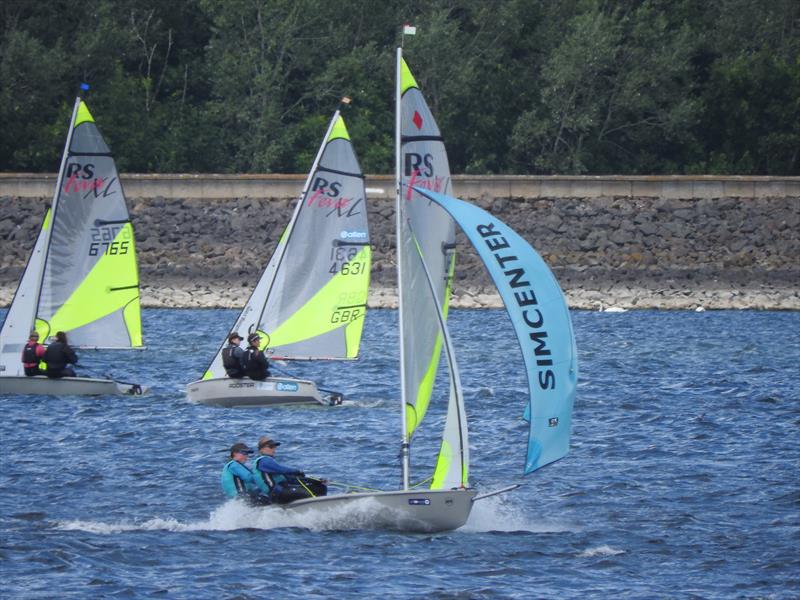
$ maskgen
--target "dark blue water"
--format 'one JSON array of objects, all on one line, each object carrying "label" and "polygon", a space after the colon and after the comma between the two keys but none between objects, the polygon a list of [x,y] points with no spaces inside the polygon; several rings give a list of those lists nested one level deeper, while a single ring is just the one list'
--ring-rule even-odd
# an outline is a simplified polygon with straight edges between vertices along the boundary
[{"label": "dark blue water", "polygon": [[[0,573],[2,596],[16,598],[243,598],[292,597],[507,598],[798,597],[800,588],[800,313],[734,312],[682,312],[574,313],[582,376],[574,415],[572,451],[566,458],[522,480],[525,432],[521,419],[527,390],[511,329],[502,311],[453,311],[451,320],[469,411],[473,484],[482,489],[524,480],[524,486],[510,494],[478,502],[465,528],[436,536],[358,530],[355,515],[341,515],[329,522],[299,521],[222,500],[217,477],[226,455],[221,449],[268,434],[283,441],[278,456],[285,462],[337,481],[390,489],[398,486],[399,403],[394,310],[369,313],[360,362],[285,366],[291,372],[343,391],[349,400],[342,407],[230,410],[190,405],[183,396],[184,384],[200,375],[236,314],[223,310],[145,310],[146,351],[83,355],[84,372],[105,373],[154,383],[148,397],[83,398],[5,397],[0,401]],[[429,477],[443,412],[433,410],[414,447],[412,481]]]}]

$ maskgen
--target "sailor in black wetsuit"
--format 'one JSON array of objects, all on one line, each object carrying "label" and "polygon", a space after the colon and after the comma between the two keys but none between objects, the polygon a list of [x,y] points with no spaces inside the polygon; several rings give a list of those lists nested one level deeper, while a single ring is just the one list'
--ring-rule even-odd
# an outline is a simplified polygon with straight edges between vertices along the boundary
[{"label": "sailor in black wetsuit", "polygon": [[47,365],[46,375],[51,378],[72,377],[76,376],[74,369],[68,365],[73,364],[77,364],[78,360],[77,355],[67,342],[67,337],[64,332],[60,331],[56,333],[56,341],[48,345],[44,356],[44,360]]},{"label": "sailor in black wetsuit", "polygon": [[239,345],[243,338],[237,332],[233,332],[229,335],[228,344],[222,351],[222,361],[227,375],[231,378],[242,378],[245,376],[244,365],[245,351],[241,349]]},{"label": "sailor in black wetsuit", "polygon": [[268,360],[262,350],[260,350],[259,345],[261,339],[258,334],[253,333],[248,336],[248,341],[249,345],[245,353],[244,364],[245,375],[251,379],[259,381],[263,381],[270,376]]}]

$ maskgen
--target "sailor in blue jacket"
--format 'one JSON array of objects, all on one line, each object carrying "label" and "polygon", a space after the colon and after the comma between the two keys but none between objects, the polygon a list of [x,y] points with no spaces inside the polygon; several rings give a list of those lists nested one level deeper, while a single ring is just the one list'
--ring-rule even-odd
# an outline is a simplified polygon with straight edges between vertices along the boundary
[{"label": "sailor in blue jacket", "polygon": [[287,503],[298,499],[326,495],[327,487],[323,481],[305,477],[305,473],[299,469],[279,464],[274,458],[276,449],[281,443],[263,436],[258,443],[259,454],[254,463],[253,472],[256,485],[262,494],[268,494],[273,501],[279,503]]},{"label": "sailor in blue jacket", "polygon": [[246,465],[249,456],[253,454],[253,450],[243,443],[236,443],[231,447],[230,454],[231,460],[223,467],[221,478],[221,483],[224,493],[230,498],[242,497],[247,499],[251,499],[253,493],[258,494],[258,487],[252,472]]}]

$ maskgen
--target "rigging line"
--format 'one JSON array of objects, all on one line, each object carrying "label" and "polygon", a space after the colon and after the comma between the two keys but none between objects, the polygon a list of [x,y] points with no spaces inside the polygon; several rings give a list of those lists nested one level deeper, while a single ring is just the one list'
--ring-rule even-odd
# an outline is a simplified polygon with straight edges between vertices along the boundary
[{"label": "rigging line", "polygon": [[412,485],[411,488],[416,488],[432,480],[434,476],[430,476],[424,480]]},{"label": "rigging line", "polygon": [[329,481],[327,483],[328,486],[347,488],[372,492],[379,492],[384,491],[379,489],[360,486],[358,486],[341,482]]},{"label": "rigging line", "polygon": [[317,497],[303,482],[300,477],[296,478],[296,479],[301,486],[309,493],[311,497]]}]

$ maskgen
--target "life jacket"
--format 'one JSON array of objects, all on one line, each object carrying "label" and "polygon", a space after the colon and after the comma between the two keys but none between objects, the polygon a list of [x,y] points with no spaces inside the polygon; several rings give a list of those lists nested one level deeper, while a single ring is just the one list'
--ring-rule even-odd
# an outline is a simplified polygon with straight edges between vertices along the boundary
[{"label": "life jacket", "polygon": [[258,469],[258,463],[266,457],[262,455],[255,459],[252,471],[257,485],[260,491],[265,494],[269,494],[280,490],[280,485],[288,479],[283,474],[273,474],[267,473]]},{"label": "life jacket", "polygon": [[64,369],[70,363],[77,363],[77,358],[72,348],[67,345],[60,342],[54,342],[47,347],[44,358],[48,365],[48,370],[57,371]]},{"label": "life jacket", "polygon": [[255,379],[263,379],[269,376],[268,362],[266,357],[262,351],[249,346],[245,353],[244,368],[245,374],[249,377]]},{"label": "life jacket", "polygon": [[225,494],[230,498],[235,498],[247,492],[247,483],[240,477],[235,474],[230,468],[233,463],[241,464],[234,460],[230,460],[223,468],[221,476],[221,485]]},{"label": "life jacket", "polygon": [[28,342],[25,346],[22,353],[22,359],[23,367],[28,368],[35,368],[39,366],[41,360],[37,353],[37,349],[42,346],[37,342],[32,343]]},{"label": "life jacket", "polygon": [[222,360],[224,369],[229,376],[240,375],[244,373],[242,366],[238,359],[234,355],[234,350],[239,347],[233,346],[228,346],[222,349]]}]

